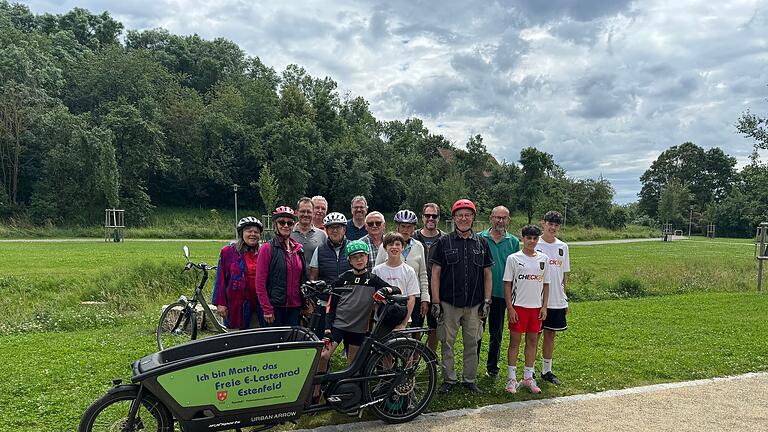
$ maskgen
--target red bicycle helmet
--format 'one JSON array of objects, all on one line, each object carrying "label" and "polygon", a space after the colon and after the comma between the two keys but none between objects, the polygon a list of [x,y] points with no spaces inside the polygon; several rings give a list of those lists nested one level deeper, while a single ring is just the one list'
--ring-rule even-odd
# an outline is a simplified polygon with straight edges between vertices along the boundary
[{"label": "red bicycle helmet", "polygon": [[294,221],[298,219],[296,215],[294,210],[290,207],[286,206],[278,206],[272,214],[273,221],[279,217],[287,217],[293,219]]},{"label": "red bicycle helmet", "polygon": [[472,214],[476,214],[476,209],[475,205],[471,200],[467,199],[458,199],[453,205],[451,211],[452,216],[457,210],[462,209],[469,209],[474,213]]}]

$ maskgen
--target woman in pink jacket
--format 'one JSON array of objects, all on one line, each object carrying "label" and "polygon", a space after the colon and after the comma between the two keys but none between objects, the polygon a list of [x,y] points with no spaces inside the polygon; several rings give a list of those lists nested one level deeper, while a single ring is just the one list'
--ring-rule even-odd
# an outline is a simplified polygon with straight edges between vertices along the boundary
[{"label": "woman in pink jacket", "polygon": [[263,314],[264,323],[268,326],[298,326],[302,303],[300,287],[306,280],[306,264],[301,244],[290,238],[293,226],[298,218],[292,208],[285,206],[280,206],[272,214],[272,219],[274,223],[275,237],[260,247],[257,259],[256,291]]},{"label": "woman in pink jacket", "polygon": [[211,303],[217,307],[217,311],[224,319],[225,326],[231,329],[243,329],[259,327],[261,310],[256,295],[256,277],[257,255],[261,233],[263,229],[262,223],[256,217],[248,216],[239,220],[237,227],[237,240],[223,248],[220,253]]}]

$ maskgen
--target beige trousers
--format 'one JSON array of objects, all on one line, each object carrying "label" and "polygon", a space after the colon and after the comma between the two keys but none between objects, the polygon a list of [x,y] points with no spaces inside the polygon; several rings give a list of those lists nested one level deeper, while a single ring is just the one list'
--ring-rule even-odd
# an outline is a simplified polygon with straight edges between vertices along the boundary
[{"label": "beige trousers", "polygon": [[463,382],[470,383],[476,382],[478,362],[477,347],[478,341],[482,335],[482,322],[478,313],[479,305],[470,307],[456,307],[441,301],[443,313],[442,319],[438,323],[438,337],[441,342],[441,366],[443,381],[447,383],[457,383],[458,379],[454,366],[454,347],[460,326],[461,327],[463,342]]}]

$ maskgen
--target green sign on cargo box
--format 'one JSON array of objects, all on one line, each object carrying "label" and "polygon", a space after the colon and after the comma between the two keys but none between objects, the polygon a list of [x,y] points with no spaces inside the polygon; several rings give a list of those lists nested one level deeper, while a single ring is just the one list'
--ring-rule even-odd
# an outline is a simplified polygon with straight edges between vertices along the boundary
[{"label": "green sign on cargo box", "polygon": [[232,410],[291,403],[297,400],[315,360],[317,349],[311,348],[245,355],[221,360],[191,367],[159,376],[157,381],[183,407],[214,405],[221,410]]}]

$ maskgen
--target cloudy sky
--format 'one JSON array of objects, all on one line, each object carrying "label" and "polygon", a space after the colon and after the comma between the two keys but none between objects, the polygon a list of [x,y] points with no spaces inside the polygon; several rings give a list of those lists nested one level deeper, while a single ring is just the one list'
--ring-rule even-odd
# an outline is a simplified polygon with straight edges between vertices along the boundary
[{"label": "cloudy sky", "polygon": [[298,63],[314,76],[335,78],[341,91],[366,97],[376,118],[387,120],[419,116],[432,132],[442,134],[461,147],[470,135],[481,133],[489,150],[498,160],[516,161],[523,147],[533,146],[550,153],[571,176],[594,178],[601,175],[613,183],[618,203],[635,201],[640,188],[639,177],[662,150],[689,140],[705,148],[720,147],[744,165],[752,144],[735,132],[734,123],[746,108],[764,116],[768,111],[768,0],[719,1],[657,0],[632,1],[618,0],[423,1],[409,0],[375,1],[290,1],[280,2],[169,0],[111,1],[23,1],[36,13],[61,13],[80,6],[95,12],[107,10],[129,29],[165,28],[176,34],[198,34],[206,38],[224,37],[235,41],[248,53],[281,71],[287,64]]}]

